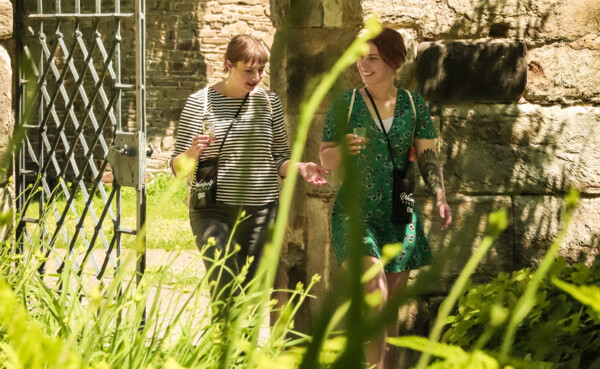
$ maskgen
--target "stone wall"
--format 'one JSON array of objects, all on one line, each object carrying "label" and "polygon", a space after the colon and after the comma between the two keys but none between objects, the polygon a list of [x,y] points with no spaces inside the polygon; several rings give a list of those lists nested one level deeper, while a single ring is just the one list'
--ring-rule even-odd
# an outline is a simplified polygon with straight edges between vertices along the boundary
[{"label": "stone wall", "polygon": [[[12,158],[9,145],[13,130],[14,125],[12,99],[13,89],[12,85],[13,81],[11,53],[13,43],[11,39],[13,34],[13,9],[10,0],[0,0],[0,212],[6,212],[10,205],[10,201],[7,201],[7,196],[10,196],[10,192],[4,190],[7,185],[8,178],[13,174],[9,171],[12,167]],[[0,224],[0,240],[3,235],[3,228]]]},{"label": "stone wall", "polygon": [[[439,144],[449,202],[454,212],[454,223],[447,231],[439,231],[440,221],[433,213],[433,203],[423,192],[424,184],[420,183],[419,199],[430,239],[440,259],[453,260],[452,265],[439,266],[441,274],[429,298],[408,308],[407,331],[426,333],[427,325],[415,320],[415,316],[431,316],[444,293],[448,290],[466,260],[482,238],[488,214],[501,208],[508,210],[510,223],[476,272],[475,280],[486,280],[503,271],[538,264],[557,232],[564,194],[572,186],[580,190],[583,197],[560,253],[571,262],[597,260],[600,249],[600,106],[600,0],[569,1],[565,0],[391,0],[312,0],[304,2],[307,9],[292,9],[292,2],[273,0],[272,19],[277,28],[273,57],[272,88],[282,96],[291,132],[297,120],[299,102],[310,81],[331,66],[333,62],[350,43],[366,14],[378,14],[384,24],[402,33],[408,45],[408,59],[398,78],[399,86],[419,90],[427,100],[440,135]],[[338,268],[330,251],[328,218],[335,192],[334,187],[316,188],[301,184],[297,192],[295,210],[289,226],[280,282],[293,288],[297,280],[308,280],[315,272],[324,275],[324,282],[314,293],[323,297]],[[340,90],[362,85],[355,67],[350,67],[335,91],[320,108],[308,138],[305,159],[316,160],[324,116],[332,96]],[[304,317],[309,320],[319,304],[312,302]]]}]

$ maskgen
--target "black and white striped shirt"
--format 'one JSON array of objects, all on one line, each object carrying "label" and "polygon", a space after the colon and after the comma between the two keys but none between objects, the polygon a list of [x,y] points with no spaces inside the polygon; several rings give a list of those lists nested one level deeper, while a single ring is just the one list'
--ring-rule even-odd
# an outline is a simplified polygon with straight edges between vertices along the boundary
[{"label": "black and white striped shirt", "polygon": [[[290,152],[285,131],[283,110],[278,96],[273,92],[266,92],[259,87],[248,98],[230,131],[220,154],[217,185],[217,201],[232,205],[264,205],[271,202],[277,201],[279,193],[278,180],[278,170],[281,164],[290,158]],[[227,130],[244,99],[224,96],[209,86],[208,93],[207,119],[214,124],[216,139],[202,153],[199,160],[203,160],[216,157],[220,146]],[[202,132],[203,119],[206,90],[200,90],[189,97],[182,112],[178,128],[176,144],[172,159],[189,148],[193,137]],[[267,100],[267,94],[271,104]]]}]

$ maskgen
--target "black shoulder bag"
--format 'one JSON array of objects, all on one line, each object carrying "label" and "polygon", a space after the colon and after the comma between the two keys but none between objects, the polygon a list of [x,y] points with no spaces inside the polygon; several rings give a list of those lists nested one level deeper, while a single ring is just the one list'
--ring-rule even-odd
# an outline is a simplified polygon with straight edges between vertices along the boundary
[{"label": "black shoulder bag", "polygon": [[[216,157],[198,161],[197,167],[195,173],[195,183],[192,192],[192,198],[189,206],[196,209],[212,207],[216,204],[217,190],[218,168],[220,154],[230,130],[238,117],[249,96],[249,92],[245,97],[226,131],[225,135],[221,143]],[[207,89],[204,113],[204,123],[207,119],[206,110],[206,105],[208,105],[208,91]]]},{"label": "black shoulder bag", "polygon": [[[393,223],[401,225],[411,223],[414,210],[414,159],[415,155],[413,146],[410,147],[407,159],[407,163],[404,170],[399,170],[395,163],[392,148],[390,141],[375,103],[366,86],[365,91],[370,100],[378,119],[382,130],[386,138],[388,148],[388,152],[393,165],[392,211],[391,219]],[[415,127],[416,125],[416,111],[414,107],[414,103],[408,91],[406,91],[411,102],[415,119]]]}]

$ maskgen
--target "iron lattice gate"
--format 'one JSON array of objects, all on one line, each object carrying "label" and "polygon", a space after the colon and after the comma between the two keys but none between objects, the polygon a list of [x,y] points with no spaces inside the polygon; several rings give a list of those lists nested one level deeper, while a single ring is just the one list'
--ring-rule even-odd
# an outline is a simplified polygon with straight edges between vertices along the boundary
[{"label": "iron lattice gate", "polygon": [[[76,255],[75,250],[83,251],[71,261],[80,273],[86,271],[100,279],[119,265],[123,235],[138,236],[134,243],[142,247],[137,267],[142,274],[145,269],[145,237],[141,231],[145,222],[145,130],[145,0],[53,0],[16,0],[17,30],[17,59],[19,74],[17,118],[17,133],[22,135],[16,166],[17,208],[21,215],[17,230],[23,248],[28,243],[40,245],[50,264],[42,267],[60,270],[64,267],[67,255]],[[123,186],[135,188],[135,216],[121,214]],[[110,163],[116,181],[106,185],[102,178]],[[133,220],[131,225],[123,224],[124,215]]]}]

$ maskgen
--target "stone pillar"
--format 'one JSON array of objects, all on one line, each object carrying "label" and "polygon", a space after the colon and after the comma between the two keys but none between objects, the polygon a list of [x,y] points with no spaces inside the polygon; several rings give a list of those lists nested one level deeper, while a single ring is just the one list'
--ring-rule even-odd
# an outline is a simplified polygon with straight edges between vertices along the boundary
[{"label": "stone pillar", "polygon": [[[289,141],[293,142],[302,100],[316,85],[320,74],[328,71],[354,39],[362,22],[361,8],[359,0],[347,0],[339,1],[329,0],[287,1],[271,0],[271,18],[276,29],[271,58],[271,89],[280,95],[284,109]],[[283,250],[277,282],[277,287],[294,289],[298,282],[309,283],[313,275],[319,274],[322,278],[312,291],[317,299],[309,299],[294,323],[297,329],[307,331],[337,267],[330,245],[330,231],[329,222],[334,193],[333,186],[318,187],[307,185],[299,178]],[[350,68],[327,99],[321,105],[311,127],[303,158],[304,161],[319,162],[318,154],[324,119],[331,100],[336,94],[360,81],[358,74]]]},{"label": "stone pillar", "polygon": [[[11,192],[6,187],[8,184],[8,180],[12,175],[12,154],[10,151],[9,143],[12,136],[14,124],[12,98],[13,86],[12,88],[13,78],[11,57],[9,52],[13,33],[13,9],[10,0],[0,0],[0,192],[0,214],[6,213],[11,206],[11,202],[9,197]],[[4,235],[4,228],[2,223],[0,223],[0,240]]]}]

